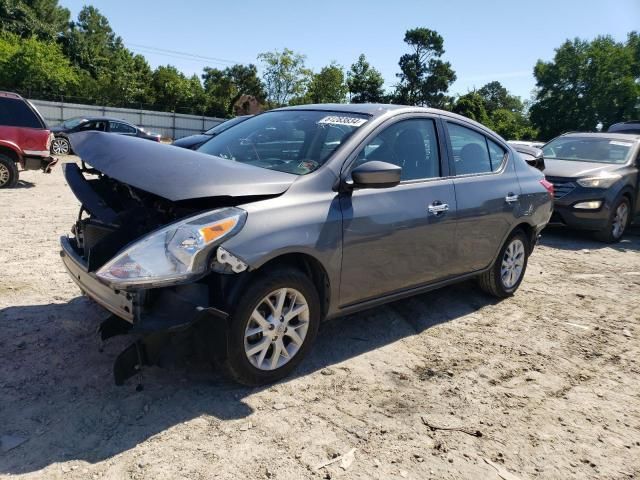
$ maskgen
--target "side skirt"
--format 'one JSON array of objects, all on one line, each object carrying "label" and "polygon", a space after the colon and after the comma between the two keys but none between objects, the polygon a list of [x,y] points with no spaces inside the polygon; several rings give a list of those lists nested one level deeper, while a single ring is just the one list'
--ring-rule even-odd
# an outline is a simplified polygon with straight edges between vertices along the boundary
[{"label": "side skirt", "polygon": [[433,283],[418,286],[396,292],[372,299],[350,304],[340,307],[339,311],[328,318],[333,318],[354,313],[405,298],[441,288],[442,287],[472,279],[478,276],[491,268],[493,264],[487,268],[470,273]]}]

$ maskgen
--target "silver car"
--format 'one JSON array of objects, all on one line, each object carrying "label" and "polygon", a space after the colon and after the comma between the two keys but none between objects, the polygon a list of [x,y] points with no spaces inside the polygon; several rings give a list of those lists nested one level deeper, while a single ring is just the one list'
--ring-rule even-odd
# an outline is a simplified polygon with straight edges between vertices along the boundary
[{"label": "silver car", "polygon": [[322,320],[366,309],[473,277],[486,292],[500,298],[511,296],[523,281],[527,260],[552,212],[553,188],[539,171],[527,165],[503,139],[478,123],[451,113],[427,108],[386,105],[309,105],[280,109],[257,115],[209,140],[196,151],[92,131],[72,136],[73,149],[83,159],[83,168],[71,163],[64,166],[67,182],[83,205],[72,235],[61,237],[63,263],[82,291],[114,314],[100,326],[103,340],[117,334],[138,334],[139,338],[117,358],[114,370],[119,385],[146,364],[153,364],[175,331],[191,331],[228,376],[248,386],[272,382],[289,374],[310,350]]}]

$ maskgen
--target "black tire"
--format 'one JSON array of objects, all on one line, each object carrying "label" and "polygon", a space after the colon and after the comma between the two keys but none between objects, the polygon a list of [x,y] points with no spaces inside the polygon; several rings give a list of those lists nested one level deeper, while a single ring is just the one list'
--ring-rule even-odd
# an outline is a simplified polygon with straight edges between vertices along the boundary
[{"label": "black tire", "polygon": [[[529,240],[522,230],[516,229],[507,239],[501,249],[499,254],[491,268],[479,276],[479,284],[482,290],[489,294],[498,298],[505,298],[513,295],[520,285],[525,275],[530,251]],[[506,285],[502,275],[502,265],[507,249],[514,241],[521,241],[524,248],[522,269],[515,283],[511,285]]]},{"label": "black tire", "polygon": [[64,137],[55,137],[52,142],[50,150],[52,154],[57,155],[68,155],[72,153],[71,147],[70,143],[68,139]]},{"label": "black tire", "polygon": [[[284,269],[265,273],[253,280],[240,296],[236,304],[235,310],[231,314],[226,334],[226,355],[221,359],[216,360],[216,364],[227,377],[242,384],[249,386],[257,386],[272,383],[285,377],[293,371],[308,353],[312,346],[316,337],[321,318],[321,305],[318,293],[312,281],[303,273],[294,269]],[[245,333],[253,312],[270,293],[283,288],[294,289],[302,294],[307,303],[309,315],[307,331],[302,344],[290,360],[280,367],[270,370],[259,369],[250,362],[245,351]]]},{"label": "black tire", "polygon": [[[631,210],[631,205],[627,197],[623,197],[614,203],[614,207],[612,208],[605,228],[595,233],[595,237],[600,241],[607,243],[615,243],[621,240],[623,235],[630,223],[632,217]],[[618,210],[622,205],[626,205],[627,218],[622,227],[622,230],[615,229],[614,224]]]},{"label": "black tire", "polygon": [[10,188],[14,187],[17,183],[19,178],[19,174],[16,162],[12,159],[6,155],[0,154],[0,188]]}]

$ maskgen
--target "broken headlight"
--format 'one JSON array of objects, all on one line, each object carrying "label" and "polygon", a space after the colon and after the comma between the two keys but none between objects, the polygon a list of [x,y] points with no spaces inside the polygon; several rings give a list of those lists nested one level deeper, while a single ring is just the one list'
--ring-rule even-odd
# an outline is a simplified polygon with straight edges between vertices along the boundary
[{"label": "broken headlight", "polygon": [[247,213],[242,209],[231,207],[211,211],[184,219],[146,235],[123,250],[95,273],[99,278],[115,287],[124,287],[136,285],[157,286],[179,282],[206,273],[209,254],[213,248],[224,240],[236,234],[243,227]]}]

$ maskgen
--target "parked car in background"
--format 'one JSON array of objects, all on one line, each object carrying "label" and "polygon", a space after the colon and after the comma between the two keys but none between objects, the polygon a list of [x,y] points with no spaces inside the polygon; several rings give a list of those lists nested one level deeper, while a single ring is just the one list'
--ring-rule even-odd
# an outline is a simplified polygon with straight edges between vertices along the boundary
[{"label": "parked car in background", "polygon": [[73,235],[61,237],[62,260],[80,289],[114,314],[102,327],[103,339],[118,333],[155,332],[153,338],[139,340],[119,355],[114,368],[117,384],[136,373],[143,363],[153,363],[160,349],[159,333],[194,326],[213,359],[229,377],[249,386],[276,381],[291,372],[310,350],[322,319],[345,315],[473,277],[486,292],[501,299],[515,293],[524,278],[528,258],[552,213],[552,186],[494,132],[467,118],[442,110],[394,105],[302,105],[274,110],[252,117],[212,138],[196,151],[174,149],[97,132],[78,133],[71,138],[74,151],[92,168],[84,171],[75,163],[64,164],[65,178],[85,211],[72,229]]},{"label": "parked car in background", "polygon": [[545,166],[543,152],[540,148],[533,147],[510,141],[508,142],[523,159],[528,164],[533,167],[539,170],[543,171]]},{"label": "parked car in background", "polygon": [[534,141],[511,140],[510,141],[509,139],[508,143],[513,146],[523,146],[537,148],[541,148],[544,144],[544,142]]},{"label": "parked car in background", "polygon": [[631,121],[621,122],[611,125],[606,132],[611,133],[617,133],[636,134],[636,135],[640,134],[640,120],[633,120]]},{"label": "parked car in background", "polygon": [[545,166],[544,172],[548,180],[554,184],[555,194],[555,204],[552,222],[559,223],[575,228],[594,231],[598,239],[607,242],[615,242],[619,240],[635,215],[640,212],[640,197],[638,172],[639,166],[640,135],[634,135],[615,133],[570,133],[555,138],[543,147]]},{"label": "parked car in background", "polygon": [[232,119],[219,123],[201,134],[187,136],[179,139],[173,142],[172,145],[184,148],[195,150],[208,140],[234,126],[241,123],[251,117],[251,115],[244,116],[238,116]]},{"label": "parked car in background", "polygon": [[118,119],[106,117],[76,117],[64,121],[62,124],[52,127],[51,130],[55,137],[52,141],[51,146],[51,153],[58,155],[66,155],[71,153],[69,138],[70,134],[86,131],[99,131],[141,138],[159,142],[160,138],[160,134],[150,133],[139,127]]},{"label": "parked car in background", "polygon": [[28,170],[41,169],[48,173],[58,160],[50,156],[49,149],[52,137],[43,118],[34,106],[17,94],[8,92],[0,92],[0,188],[7,188],[15,186],[19,179],[19,169]]}]

